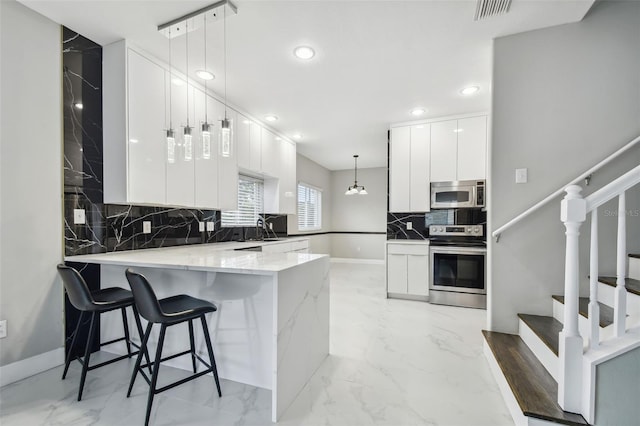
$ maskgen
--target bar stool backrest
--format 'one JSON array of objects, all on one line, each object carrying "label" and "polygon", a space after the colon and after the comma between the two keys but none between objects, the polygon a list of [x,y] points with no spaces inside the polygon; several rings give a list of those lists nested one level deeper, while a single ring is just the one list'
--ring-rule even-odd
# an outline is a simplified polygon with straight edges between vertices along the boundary
[{"label": "bar stool backrest", "polygon": [[126,270],[125,274],[132,290],[136,306],[141,316],[152,323],[160,323],[165,317],[154,291],[145,276],[130,269]]},{"label": "bar stool backrest", "polygon": [[94,301],[86,283],[77,270],[63,264],[56,265],[63,282],[64,286],[70,301],[75,308],[81,311],[93,311],[99,308]]}]

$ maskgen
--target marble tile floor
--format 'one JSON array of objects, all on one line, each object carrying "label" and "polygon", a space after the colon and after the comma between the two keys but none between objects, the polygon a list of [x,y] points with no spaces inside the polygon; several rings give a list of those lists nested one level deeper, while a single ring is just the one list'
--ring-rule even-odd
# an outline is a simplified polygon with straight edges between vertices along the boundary
[{"label": "marble tile floor", "polygon": [[[278,423],[285,426],[431,425],[514,425],[483,355],[481,330],[485,323],[486,311],[385,299],[385,269],[383,265],[331,263],[331,353]],[[62,366],[0,389],[0,422],[1,426],[26,425],[138,425],[143,424],[148,385],[139,377],[130,398],[125,396],[133,361],[124,361],[89,372],[82,402],[76,402],[80,365],[74,362],[66,381],[60,381]],[[205,376],[156,396],[151,421],[152,425],[214,425],[227,426],[270,425],[270,391],[222,380],[223,398],[216,397],[213,377]],[[160,386],[189,373],[170,367],[161,367]],[[96,358],[110,356],[102,351]]]}]

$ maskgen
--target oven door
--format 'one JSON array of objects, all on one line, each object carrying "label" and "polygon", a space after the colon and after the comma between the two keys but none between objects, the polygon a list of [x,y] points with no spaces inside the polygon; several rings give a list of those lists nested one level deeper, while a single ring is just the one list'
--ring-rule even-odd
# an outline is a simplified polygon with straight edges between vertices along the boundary
[{"label": "oven door", "polygon": [[468,247],[446,247],[430,246],[430,253],[431,268],[430,275],[430,290],[434,290],[464,293],[486,294],[486,248]]},{"label": "oven door", "polygon": [[476,206],[476,186],[471,184],[458,184],[454,182],[443,183],[432,183],[431,190],[431,208],[437,209],[440,208],[471,208]]}]

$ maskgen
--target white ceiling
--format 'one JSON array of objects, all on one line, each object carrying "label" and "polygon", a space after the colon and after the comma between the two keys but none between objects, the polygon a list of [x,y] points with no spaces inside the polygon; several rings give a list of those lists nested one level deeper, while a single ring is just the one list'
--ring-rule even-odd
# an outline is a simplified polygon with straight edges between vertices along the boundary
[{"label": "white ceiling", "polygon": [[[386,166],[386,132],[390,123],[415,120],[408,112],[417,105],[429,109],[424,118],[490,110],[492,38],[581,20],[595,0],[513,0],[509,14],[473,21],[476,5],[474,0],[440,1],[255,1],[237,0],[238,14],[227,18],[227,94],[229,102],[239,106],[259,120],[271,112],[280,118],[270,126],[285,135],[304,134],[297,151],[331,170],[353,168],[353,154],[359,154],[359,168]],[[177,0],[99,1],[19,0],[25,5],[102,45],[126,39],[168,63],[169,40],[157,32],[157,26],[210,4],[212,0],[193,1]],[[217,77],[210,86],[219,94],[223,93],[222,48],[222,25],[219,21],[208,26],[208,63]],[[202,67],[202,33],[194,32],[189,35],[189,72]],[[172,63],[184,72],[184,36],[172,41]],[[301,62],[292,55],[294,47],[303,44],[311,45],[318,53],[312,61]],[[462,97],[458,91],[466,85],[479,85],[482,91],[470,97]]]}]

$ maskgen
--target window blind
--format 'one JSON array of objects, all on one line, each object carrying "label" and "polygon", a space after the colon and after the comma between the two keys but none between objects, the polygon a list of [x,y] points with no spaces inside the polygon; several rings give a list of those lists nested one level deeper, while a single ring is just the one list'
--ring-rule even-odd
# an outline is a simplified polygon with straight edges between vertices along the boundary
[{"label": "window blind", "polygon": [[255,226],[257,221],[264,210],[263,192],[263,181],[246,176],[239,175],[238,184],[238,210],[234,211],[223,211],[221,215],[221,222],[223,227],[239,227],[246,226],[250,227]]},{"label": "window blind", "polygon": [[318,189],[302,183],[298,183],[298,193],[297,208],[298,212],[297,216],[298,220],[298,230],[303,231],[317,230],[321,229],[321,204],[322,192]]}]

